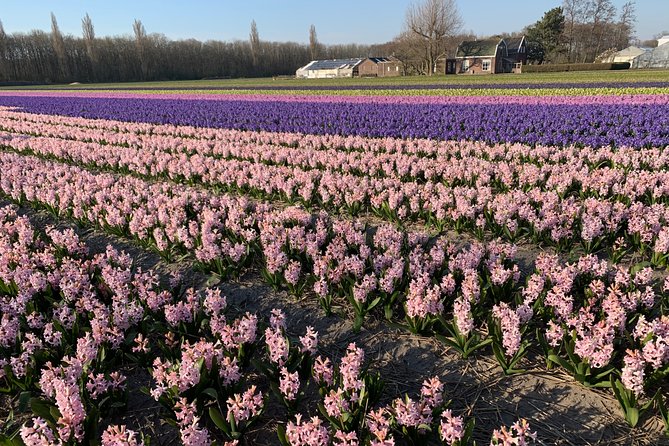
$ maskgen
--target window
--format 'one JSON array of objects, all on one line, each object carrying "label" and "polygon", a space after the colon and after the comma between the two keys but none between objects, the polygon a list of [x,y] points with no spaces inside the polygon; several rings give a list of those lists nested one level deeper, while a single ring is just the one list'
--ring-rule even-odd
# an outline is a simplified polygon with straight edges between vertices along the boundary
[{"label": "window", "polygon": [[464,72],[468,71],[469,67],[469,61],[468,59],[464,59],[462,63],[462,71]]},{"label": "window", "polygon": [[482,70],[485,71],[490,71],[490,67],[491,61],[490,59],[484,59],[482,62]]}]

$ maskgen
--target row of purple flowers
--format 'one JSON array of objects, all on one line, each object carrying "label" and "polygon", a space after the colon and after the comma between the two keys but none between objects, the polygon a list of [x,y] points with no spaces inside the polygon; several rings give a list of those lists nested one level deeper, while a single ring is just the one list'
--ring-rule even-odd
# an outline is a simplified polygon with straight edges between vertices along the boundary
[{"label": "row of purple flowers", "polygon": [[596,147],[606,146],[665,147],[669,142],[669,105],[617,105],[485,104],[430,104],[358,103],[354,108],[348,103],[320,102],[246,101],[242,100],[206,101],[137,98],[127,99],[74,97],[0,96],[0,105],[14,106],[33,113],[55,114],[90,118],[261,131],[351,135],[386,137],[473,140],[497,143],[518,142],[529,144],[563,145],[580,144]]}]

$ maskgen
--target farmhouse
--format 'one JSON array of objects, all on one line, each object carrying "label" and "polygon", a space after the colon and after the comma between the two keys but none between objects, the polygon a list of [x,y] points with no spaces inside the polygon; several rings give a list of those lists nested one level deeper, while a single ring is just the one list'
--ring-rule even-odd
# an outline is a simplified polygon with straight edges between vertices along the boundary
[{"label": "farmhouse", "polygon": [[297,70],[296,75],[297,78],[330,78],[353,77],[358,77],[358,66],[366,59],[360,58],[352,58],[349,59],[315,60]]},{"label": "farmhouse", "polygon": [[364,60],[358,67],[358,75],[361,77],[382,77],[399,76],[403,74],[402,62],[392,57],[389,58],[385,57],[371,57]]},{"label": "farmhouse", "polygon": [[487,74],[519,72],[522,64],[527,62],[526,39],[523,37],[504,39],[494,38],[482,40],[464,41],[458,46],[455,59],[447,59],[446,64],[446,74]]}]

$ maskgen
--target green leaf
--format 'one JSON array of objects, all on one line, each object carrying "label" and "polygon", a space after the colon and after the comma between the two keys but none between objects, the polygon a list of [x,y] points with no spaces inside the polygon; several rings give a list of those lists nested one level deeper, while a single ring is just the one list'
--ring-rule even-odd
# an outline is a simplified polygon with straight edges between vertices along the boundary
[{"label": "green leaf", "polygon": [[217,391],[213,388],[210,387],[205,389],[200,393],[202,393],[209,396],[213,399],[216,400],[218,399],[218,395]]},{"label": "green leaf", "polygon": [[381,300],[381,296],[378,296],[378,297],[371,301],[369,305],[368,306],[368,311],[371,310],[378,305],[378,304]]},{"label": "green leaf", "polygon": [[659,411],[661,415],[662,420],[665,426],[665,432],[669,437],[669,411],[660,393],[658,393],[656,399],[657,397],[657,403]]},{"label": "green leaf", "polygon": [[422,430],[429,432],[431,431],[431,426],[427,424],[420,424],[417,428],[417,429]]},{"label": "green leaf", "polygon": [[230,435],[230,429],[227,423],[218,409],[212,406],[208,409],[209,416],[213,423],[227,435]]},{"label": "green leaf", "polygon": [[635,407],[628,407],[626,413],[626,419],[628,423],[631,427],[635,427],[638,423],[639,419],[639,410]]},{"label": "green leaf", "polygon": [[636,264],[632,266],[630,270],[630,274],[634,275],[642,269],[648,267],[652,266],[650,262],[649,261],[645,261]]},{"label": "green leaf", "polygon": [[574,367],[567,361],[559,356],[555,354],[551,354],[548,356],[548,360],[558,365],[559,365],[569,372],[573,374],[574,372]]},{"label": "green leaf", "polygon": [[464,432],[463,438],[464,442],[463,444],[466,444],[467,440],[472,437],[473,430],[475,426],[475,420],[476,419],[472,418],[467,422]]},{"label": "green leaf", "polygon": [[52,406],[47,402],[38,398],[30,398],[30,407],[32,412],[39,417],[43,418],[44,420],[49,421],[54,424],[59,417],[53,418],[51,411]]},{"label": "green leaf", "polygon": [[51,406],[50,409],[50,413],[52,417],[52,419],[57,420],[61,418],[61,415],[57,407],[55,406]]},{"label": "green leaf", "polygon": [[20,437],[17,436],[9,437],[5,435],[0,435],[0,446],[22,446],[24,445],[20,438]]},{"label": "green leaf", "polygon": [[25,391],[20,393],[18,401],[18,411],[23,412],[27,411],[30,404],[31,396],[31,392],[29,391]]},{"label": "green leaf", "polygon": [[290,446],[286,438],[286,433],[285,428],[282,424],[278,424],[277,427],[277,435],[282,446]]}]

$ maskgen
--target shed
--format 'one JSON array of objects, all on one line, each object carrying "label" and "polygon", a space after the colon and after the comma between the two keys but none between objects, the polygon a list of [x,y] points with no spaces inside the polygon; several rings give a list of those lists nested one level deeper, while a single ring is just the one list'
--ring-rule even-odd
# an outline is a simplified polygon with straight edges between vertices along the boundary
[{"label": "shed", "polygon": [[296,70],[296,78],[330,78],[353,77],[358,76],[358,68],[364,59],[362,58],[353,58],[349,59],[315,60],[304,66]]}]

